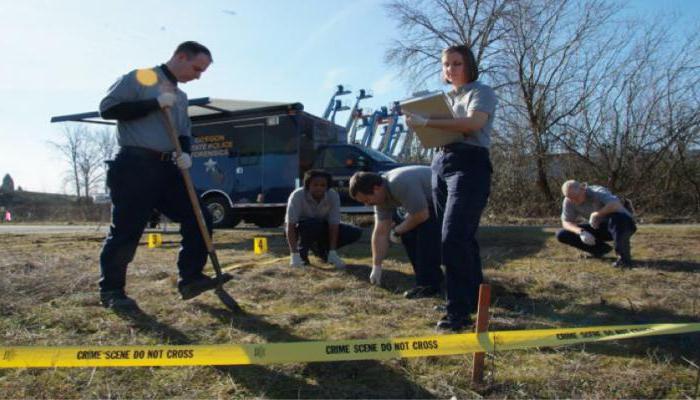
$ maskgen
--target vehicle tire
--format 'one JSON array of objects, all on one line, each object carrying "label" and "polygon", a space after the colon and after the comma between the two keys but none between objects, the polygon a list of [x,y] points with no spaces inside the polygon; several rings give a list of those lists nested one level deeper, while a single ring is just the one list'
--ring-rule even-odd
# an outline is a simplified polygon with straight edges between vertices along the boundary
[{"label": "vehicle tire", "polygon": [[284,223],[284,216],[285,216],[283,212],[275,212],[268,215],[260,215],[255,218],[252,222],[257,226],[261,228],[273,228],[278,227]]},{"label": "vehicle tire", "polygon": [[229,205],[227,200],[222,196],[211,196],[203,199],[203,204],[209,211],[212,217],[213,227],[214,229],[225,228],[234,228],[240,221],[240,217],[236,217],[234,210]]}]

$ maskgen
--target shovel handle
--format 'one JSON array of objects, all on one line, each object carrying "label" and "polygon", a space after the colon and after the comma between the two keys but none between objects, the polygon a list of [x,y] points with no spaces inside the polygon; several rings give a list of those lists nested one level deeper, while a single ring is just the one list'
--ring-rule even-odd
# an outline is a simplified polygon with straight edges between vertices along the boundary
[{"label": "shovel handle", "polygon": [[[205,243],[218,279],[221,277],[221,270],[212,240],[207,228],[203,214],[188,170],[184,169],[179,169],[184,180],[189,199],[190,199],[200,232]],[[174,146],[177,157],[180,157],[182,150],[178,137],[177,131],[174,125],[170,108],[167,107],[162,109],[167,130],[171,140]]]}]

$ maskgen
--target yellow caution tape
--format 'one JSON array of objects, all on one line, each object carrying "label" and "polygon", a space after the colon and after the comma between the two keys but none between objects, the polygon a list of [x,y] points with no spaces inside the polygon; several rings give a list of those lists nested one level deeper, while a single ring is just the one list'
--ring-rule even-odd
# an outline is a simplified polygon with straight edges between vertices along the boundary
[{"label": "yellow caution tape", "polygon": [[490,332],[382,339],[294,342],[289,343],[149,346],[95,346],[39,347],[24,346],[12,347],[0,347],[0,368],[61,367],[114,367],[266,364],[297,362],[318,362],[456,355],[477,352],[488,352],[568,345],[588,342],[616,340],[647,336],[700,332],[700,323],[682,323],[678,324],[654,324],[555,329]]}]

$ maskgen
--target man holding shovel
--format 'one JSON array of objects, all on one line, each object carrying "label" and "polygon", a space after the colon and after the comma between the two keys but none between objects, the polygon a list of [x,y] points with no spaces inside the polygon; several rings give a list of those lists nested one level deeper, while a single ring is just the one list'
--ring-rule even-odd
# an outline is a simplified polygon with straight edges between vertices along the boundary
[{"label": "man holding shovel", "polygon": [[[117,80],[110,88],[107,95],[99,104],[102,118],[117,120],[117,137],[120,148],[114,160],[109,162],[107,181],[112,201],[112,223],[100,256],[101,277],[99,282],[101,303],[104,307],[119,309],[137,308],[136,302],[125,293],[127,265],[132,261],[141,236],[153,209],[157,209],[170,219],[179,223],[182,239],[177,264],[179,272],[178,289],[183,299],[190,299],[206,291],[217,288],[218,281],[201,273],[207,260],[208,251],[183,179],[184,172],[191,167],[190,147],[191,125],[187,110],[188,102],[187,95],[178,88],[178,83],[185,83],[199,78],[212,62],[211,52],[198,42],[187,41],[179,45],[168,62],[157,67],[131,71]],[[178,157],[168,131],[174,128],[179,134],[179,140],[182,151]],[[208,230],[211,234],[211,216],[203,209]],[[169,127],[163,111],[168,111],[173,126]],[[225,273],[220,280],[227,281],[232,277]]]}]

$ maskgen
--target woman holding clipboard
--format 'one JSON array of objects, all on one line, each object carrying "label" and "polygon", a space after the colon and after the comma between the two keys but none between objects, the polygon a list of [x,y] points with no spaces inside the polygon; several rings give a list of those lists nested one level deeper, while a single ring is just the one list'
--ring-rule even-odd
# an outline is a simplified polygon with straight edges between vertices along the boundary
[{"label": "woman holding clipboard", "polygon": [[455,118],[441,119],[427,118],[414,114],[406,114],[407,123],[413,127],[421,126],[462,133],[462,139],[439,148],[432,161],[432,183],[433,199],[438,218],[442,220],[442,261],[446,268],[446,315],[438,321],[437,328],[441,330],[458,331],[471,326],[470,314],[476,311],[479,285],[483,282],[482,266],[476,234],[482,212],[486,205],[490,191],[492,168],[489,156],[490,139],[497,99],[492,88],[478,81],[479,74],[474,55],[469,47],[462,45],[450,46],[442,52],[442,78],[453,87],[448,96]]}]

